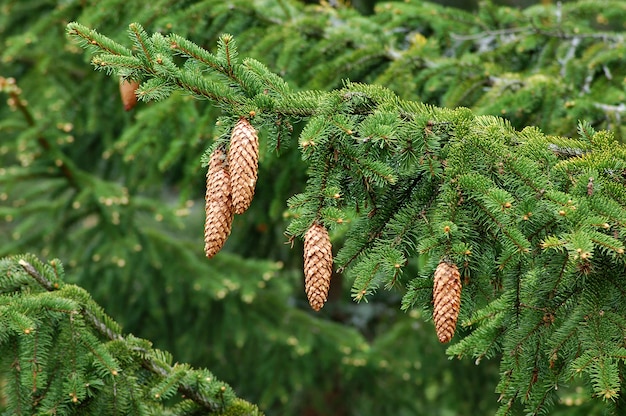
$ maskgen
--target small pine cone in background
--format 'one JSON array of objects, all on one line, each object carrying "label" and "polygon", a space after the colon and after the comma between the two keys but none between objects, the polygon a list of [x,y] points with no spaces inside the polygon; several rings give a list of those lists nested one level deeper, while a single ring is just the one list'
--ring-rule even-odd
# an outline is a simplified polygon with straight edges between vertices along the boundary
[{"label": "small pine cone in background", "polygon": [[461,299],[461,285],[460,274],[457,266],[446,261],[441,261],[435,271],[434,276],[433,299],[434,303],[433,318],[435,325],[438,338],[441,343],[446,343],[450,341],[454,335],[460,307]]},{"label": "small pine cone in background", "polygon": [[226,164],[226,156],[224,152],[221,148],[216,148],[212,153],[207,174],[207,183],[205,199],[205,206],[206,218],[204,231],[205,253],[208,258],[213,257],[223,246],[231,231],[231,227],[233,218],[230,176]]},{"label": "small pine cone in background", "polygon": [[136,105],[137,101],[137,97],[135,93],[139,86],[139,82],[131,80],[132,81],[125,80],[120,78],[119,88],[120,90],[120,94],[125,111],[129,111]]},{"label": "small pine cone in background", "polygon": [[235,214],[243,214],[251,204],[253,197],[258,174],[258,164],[259,148],[257,132],[247,120],[248,119],[241,117],[232,130],[228,159],[231,177],[232,200]]},{"label": "small pine cone in background", "polygon": [[332,248],[328,232],[325,227],[319,224],[313,224],[306,233],[304,237],[304,263],[305,289],[310,305],[314,310],[318,311],[323,307],[328,295],[330,284],[333,263]]}]

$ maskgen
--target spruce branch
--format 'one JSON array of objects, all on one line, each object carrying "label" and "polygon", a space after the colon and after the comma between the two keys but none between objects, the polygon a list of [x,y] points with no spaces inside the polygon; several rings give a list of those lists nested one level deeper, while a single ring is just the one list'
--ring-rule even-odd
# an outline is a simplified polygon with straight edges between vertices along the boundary
[{"label": "spruce branch", "polygon": [[477,41],[482,44],[486,44],[492,42],[494,38],[501,38],[509,43],[514,35],[534,34],[566,40],[571,40],[573,44],[577,44],[583,38],[598,39],[607,43],[624,43],[624,36],[614,33],[607,32],[599,33],[582,33],[578,32],[574,33],[568,33],[562,30],[557,31],[553,31],[542,29],[533,24],[527,26],[508,28],[509,29],[487,30],[478,33],[464,34],[450,33],[450,37],[454,40],[459,41],[469,41],[467,40]]},{"label": "spruce branch", "polygon": [[28,262],[21,258],[18,262],[22,268],[42,286],[45,290],[50,291],[55,290],[53,284],[35,270],[35,268]]},{"label": "spruce branch", "polygon": [[152,55],[152,48],[149,47],[150,41],[147,34],[141,25],[132,22],[129,26],[129,31],[135,44],[140,48],[143,53],[142,56],[144,56],[149,64],[153,64],[155,60]]},{"label": "spruce branch", "polygon": [[191,41],[177,34],[173,33],[168,36],[171,48],[176,53],[184,57],[193,59],[203,64],[216,71],[221,71],[221,64],[215,56]]},{"label": "spruce branch", "polygon": [[233,35],[225,34],[220,36],[219,43],[219,51],[223,54],[223,58],[226,64],[225,67],[226,73],[232,77],[234,72],[233,67],[236,62],[236,51],[234,39],[232,36]]},{"label": "spruce branch", "polygon": [[[221,38],[215,55],[177,36],[169,36],[169,52],[161,49],[143,33],[138,53],[146,55],[155,47],[160,52],[142,60],[141,76],[168,82],[217,103],[226,113],[218,145],[224,145],[227,132],[238,118],[254,115],[254,124],[305,123],[298,139],[303,160],[309,164],[309,179],[304,192],[288,200],[294,215],[287,233],[301,237],[312,224],[334,226],[348,209],[353,209],[355,219],[334,262],[353,279],[352,295],[357,301],[381,287],[397,287],[408,258],[414,256],[424,260],[418,276],[409,281],[409,293],[403,298],[403,309],[418,305],[431,309],[432,277],[428,275],[441,259],[454,258],[454,264],[464,265],[453,273],[455,287],[469,284],[468,301],[460,311],[460,290],[454,297],[454,320],[478,311],[480,316],[493,316],[498,319],[475,319],[476,325],[454,351],[486,358],[503,349],[501,385],[503,413],[519,399],[530,414],[543,411],[554,396],[553,388],[538,381],[546,374],[562,379],[567,365],[550,365],[552,345],[545,343],[556,330],[569,333],[563,325],[572,304],[583,303],[588,308],[600,303],[617,315],[624,314],[621,306],[596,294],[607,287],[606,276],[623,264],[624,236],[618,231],[626,222],[625,195],[614,186],[622,183],[626,152],[610,135],[581,125],[578,139],[547,136],[537,129],[515,130],[510,122],[496,116],[479,116],[466,109],[444,109],[401,100],[389,90],[375,86],[345,82],[339,90],[293,92],[279,76],[254,60],[237,61],[230,35]],[[497,74],[488,79],[492,91],[507,94],[519,91],[532,100],[539,89],[555,87],[544,74],[529,78]],[[610,392],[616,383],[587,362],[603,361],[601,352],[593,351],[583,367],[598,392]],[[497,33],[485,25],[484,38],[456,39],[490,43],[499,37],[535,34],[529,26]],[[350,60],[361,60],[360,67],[376,54],[370,50],[339,57],[331,68],[355,69]],[[567,343],[568,353],[586,344],[582,334]],[[171,53],[187,58],[189,65],[179,65]],[[488,18],[497,21],[496,9],[488,8]],[[453,334],[448,330],[439,338],[448,342]],[[612,279],[623,284],[623,269]],[[111,68],[123,68],[123,62],[110,61]],[[565,58],[576,52],[574,40]],[[622,365],[620,353],[609,358]],[[506,105],[521,106],[514,98]],[[456,62],[447,62],[454,74]]]},{"label": "spruce branch", "polygon": [[[393,388],[373,389],[352,404],[355,412],[385,414],[400,401],[416,413],[428,413],[429,401],[415,399],[414,382],[392,387],[401,356],[424,364],[423,371],[406,370],[417,384],[438,364],[422,356],[428,345],[416,325],[398,330],[408,320],[431,313],[432,271],[443,254],[456,259],[464,286],[461,322],[484,313],[455,337],[466,356],[493,357],[501,363],[501,413],[546,413],[550,407],[552,385],[569,383],[571,361],[585,351],[598,358],[593,339],[605,347],[624,344],[624,232],[626,200],[623,145],[601,145],[587,129],[574,140],[544,134],[575,136],[576,120],[586,117],[593,126],[613,129],[620,142],[626,131],[619,123],[624,73],[624,44],[586,34],[618,30],[626,12],[620,0],[559,3],[522,9],[503,8],[484,2],[475,14],[419,2],[390,2],[363,17],[347,7],[303,6],[301,1],[159,1],[144,5],[126,1],[122,8],[97,6],[94,2],[61,2],[43,7],[52,13],[31,13],[32,2],[12,2],[2,30],[8,40],[0,55],[8,70],[22,74],[24,91],[37,91],[28,107],[38,125],[24,129],[23,114],[1,106],[0,129],[8,141],[0,145],[5,160],[23,162],[0,167],[0,212],[9,236],[3,252],[35,249],[74,259],[94,255],[101,262],[87,266],[98,278],[113,254],[125,257],[105,274],[120,277],[89,280],[101,296],[113,292],[112,308],[134,307],[127,317],[133,333],[144,326],[139,318],[168,303],[163,318],[149,323],[164,330],[161,334],[199,360],[201,352],[177,335],[200,330],[217,351],[235,341],[267,340],[269,351],[291,334],[298,339],[297,355],[313,350],[320,364],[303,380],[296,364],[278,382],[280,388],[267,389],[267,371],[241,381],[248,395],[261,395],[269,407],[288,396],[290,409],[300,409],[312,390],[322,392],[331,379],[318,377],[348,339],[341,330],[314,331],[299,339],[315,319],[298,326],[272,326],[271,339],[262,330],[264,321],[279,324],[275,314],[256,314],[258,309],[277,311],[266,296],[276,294],[276,285],[257,291],[253,273],[239,273],[250,260],[225,252],[214,263],[203,262],[191,245],[162,235],[160,226],[144,232],[164,202],[151,191],[164,185],[187,198],[199,178],[196,160],[212,138],[222,147],[235,120],[248,116],[259,131],[261,171],[257,205],[236,225],[229,250],[269,256],[271,232],[262,239],[246,235],[253,223],[280,217],[284,199],[303,188],[285,217],[298,233],[314,220],[324,223],[347,265],[343,283],[355,281],[355,272],[379,271],[365,289],[393,288],[364,307],[337,302],[337,311],[360,316],[391,311],[406,282],[408,289],[402,301],[408,313],[383,323],[390,331],[374,333],[364,366],[343,371],[355,355],[342,353],[338,376],[366,374]],[[61,389],[52,374],[66,374],[71,385],[45,412],[61,412],[71,399],[82,400],[80,351],[89,347],[71,336],[90,330],[99,342],[105,342],[88,318],[62,302],[50,308],[55,292],[24,299],[25,313],[18,314],[22,295],[1,299],[13,307],[8,315],[0,309],[0,339],[6,339],[9,318],[19,341],[2,348],[9,386],[17,383],[12,362],[18,356],[23,386],[2,396],[25,398],[18,410],[31,414],[28,380],[37,379],[38,400]],[[75,82],[85,64],[72,46],[61,48],[51,28],[72,15],[118,36],[119,22],[135,16],[148,30],[138,36],[128,29],[127,54],[100,41],[77,40],[95,54],[96,67],[116,78],[141,81],[140,99],[161,102],[139,107],[133,115],[121,113],[103,83]],[[213,337],[236,307],[212,315],[208,329],[197,319],[175,326],[176,315],[186,316],[207,305],[202,295],[182,299],[168,289],[178,276],[197,275],[200,280],[172,287],[210,297],[223,283],[204,272],[230,256],[237,259],[230,267],[235,283],[251,278],[245,294],[264,301],[241,308],[261,324]],[[29,362],[45,367],[45,347],[44,326],[37,326],[39,299],[47,305],[42,312],[59,320],[59,347],[75,346],[74,365],[52,363],[51,384]],[[142,392],[148,397],[172,397],[185,367],[179,366],[163,379],[141,367],[141,359],[132,359],[133,368],[155,383]],[[61,160],[37,143],[38,134],[91,171],[72,170],[83,189],[71,189],[60,171],[46,162]],[[576,381],[599,398],[615,387],[588,365]],[[40,285],[16,263],[12,275],[0,276],[0,284],[7,293]],[[213,45],[221,32],[235,33],[242,59],[219,59]],[[325,128],[311,131],[316,142],[333,145],[307,146],[302,160],[286,147],[309,139],[299,133],[319,116]],[[128,389],[123,374],[115,379],[115,398],[99,409],[133,413],[121,399]],[[494,362],[454,378],[446,398],[472,390],[461,382],[480,377]],[[130,206],[109,206],[111,183],[127,182],[133,202]],[[172,48],[170,27],[212,51]],[[519,231],[531,246],[528,255],[519,254],[501,227]],[[488,187],[478,190],[458,184],[469,172],[488,180]],[[475,114],[491,114],[508,118],[518,131],[489,124]],[[436,400],[430,405],[461,414],[466,400]],[[618,389],[622,406],[626,365],[616,353]],[[399,96],[345,82],[346,78],[384,85]],[[372,366],[384,354],[395,357],[382,375]],[[198,409],[189,399],[169,412],[187,415]],[[299,183],[302,164],[311,166],[309,188]],[[259,362],[242,353],[239,368],[254,368]],[[406,204],[398,204],[411,179],[418,177]],[[56,122],[74,124],[73,134],[54,131]],[[590,335],[590,320],[598,317],[603,310],[601,329]],[[342,383],[342,396],[349,397],[361,384]],[[291,282],[282,281],[281,297],[293,299]],[[123,349],[133,338],[108,342],[106,348]],[[102,350],[95,348],[102,373],[109,373]],[[60,280],[28,259],[52,284]],[[524,338],[545,315],[547,323],[530,337]],[[140,296],[136,288],[156,288],[155,296]],[[136,243],[143,261],[126,257]],[[168,290],[159,292],[151,279],[158,276]],[[107,326],[112,327],[92,305],[86,308]],[[29,351],[18,355],[14,350],[23,340]],[[168,358],[153,354],[150,359],[172,365]],[[490,395],[473,394],[483,405]],[[559,389],[559,399],[569,398],[567,389]],[[301,304],[297,301],[285,307],[291,312]],[[451,372],[468,364],[453,362]],[[108,374],[102,391],[112,388]],[[324,175],[321,160],[331,162]],[[122,357],[136,356],[127,347]],[[21,333],[30,326],[41,332]],[[90,407],[85,400],[76,411]],[[94,385],[87,394],[100,394]]]},{"label": "spruce branch", "polygon": [[115,55],[132,56],[131,50],[123,46],[118,43],[94,30],[74,22],[68,24],[67,29],[68,34],[80,40],[81,46],[93,49],[97,51],[103,51]]},{"label": "spruce branch", "polygon": [[577,33],[568,33],[562,30],[554,31],[542,29],[535,26],[533,26],[533,32],[540,35],[561,39],[569,40],[585,38],[592,39],[597,39],[608,44],[612,43],[617,44],[623,43],[625,39],[624,36],[619,34],[609,32]]},{"label": "spruce branch", "polygon": [[523,33],[527,33],[533,29],[529,26],[524,27],[517,27],[505,29],[492,30],[488,30],[480,32],[467,35],[466,34],[450,33],[450,37],[454,40],[459,41],[465,41],[469,40],[480,41],[485,42],[486,40],[490,40],[496,37],[510,38],[512,34],[513,35]]},{"label": "spruce branch", "polygon": [[[214,397],[204,392],[199,387],[203,384],[199,380],[207,377],[202,371],[194,370],[187,366],[178,364],[172,365],[163,360],[158,358],[158,351],[149,349],[141,342],[133,337],[125,337],[114,329],[85,305],[80,305],[80,311],[87,321],[100,335],[109,340],[122,342],[129,345],[131,351],[141,357],[141,366],[150,372],[160,377],[164,380],[168,380],[176,385],[176,390],[183,396],[198,404],[205,411],[212,413],[222,412],[226,408],[225,397],[232,394],[226,384],[222,384],[217,390]],[[21,257],[17,262],[25,272],[35,280],[45,291],[52,292],[61,290],[65,287],[52,283],[49,279],[39,272],[33,264]],[[89,342],[84,345],[89,348],[94,356],[98,358],[102,365],[108,368],[111,374],[115,377],[119,371],[116,366],[112,367],[107,364],[108,359],[92,348]]]}]

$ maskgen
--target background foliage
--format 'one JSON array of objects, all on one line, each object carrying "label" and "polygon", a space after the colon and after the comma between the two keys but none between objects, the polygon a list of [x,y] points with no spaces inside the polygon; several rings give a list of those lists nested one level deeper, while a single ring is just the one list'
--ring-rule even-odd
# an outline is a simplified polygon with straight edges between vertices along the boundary
[{"label": "background foliage", "polygon": [[[467,106],[477,113],[503,115],[517,128],[535,124],[549,134],[575,135],[578,118],[598,128],[611,128],[620,139],[623,135],[624,68],[623,64],[625,7],[621,1],[581,2],[516,9],[485,4],[474,13],[421,2],[379,3],[371,15],[363,15],[348,6],[309,5],[288,1],[154,1],[150,3],[107,0],[103,2],[8,1],[2,4],[2,89],[9,102],[1,107],[0,192],[3,240],[0,256],[26,251],[62,259],[73,276],[128,332],[150,340],[182,361],[208,368],[269,414],[458,414],[494,412],[496,406],[497,364],[490,362],[448,361],[429,324],[418,310],[406,314],[397,308],[404,289],[379,293],[366,304],[353,304],[348,293],[351,283],[336,278],[329,303],[319,315],[308,311],[301,284],[301,246],[290,249],[283,233],[287,225],[286,200],[304,187],[306,178],[299,152],[293,147],[279,155],[263,154],[260,181],[251,211],[237,219],[225,251],[209,262],[202,256],[202,202],[205,178],[199,159],[216,134],[215,122],[220,113],[208,103],[177,92],[164,101],[139,104],[133,112],[123,113],[115,79],[93,72],[85,54],[65,37],[65,24],[75,20],[125,43],[128,22],[138,21],[151,32],[176,32],[211,50],[222,32],[236,33],[240,54],[260,59],[297,89],[328,89],[340,87],[344,79],[383,84],[404,98],[450,107]],[[587,414],[595,405],[576,384],[561,393],[563,412]]]}]

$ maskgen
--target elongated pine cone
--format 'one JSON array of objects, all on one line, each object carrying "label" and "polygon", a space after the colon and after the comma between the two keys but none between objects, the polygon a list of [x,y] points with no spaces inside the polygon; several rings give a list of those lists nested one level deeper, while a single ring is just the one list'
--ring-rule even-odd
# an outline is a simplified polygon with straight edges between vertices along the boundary
[{"label": "elongated pine cone", "polygon": [[305,289],[310,306],[318,312],[323,306],[327,299],[332,272],[333,261],[332,248],[328,232],[324,226],[316,223],[311,226],[304,236],[304,263]]},{"label": "elongated pine cone", "polygon": [[460,307],[461,299],[461,283],[459,270],[456,265],[445,261],[441,261],[435,271],[434,276],[433,298],[434,302],[433,318],[435,325],[438,338],[441,343],[446,343],[450,341],[454,335]]},{"label": "elongated pine cone", "polygon": [[235,214],[242,214],[247,210],[251,203],[254,195],[255,187],[258,175],[258,162],[259,150],[258,135],[255,129],[251,125],[246,118],[242,117],[236,124],[233,129],[231,135],[230,147],[228,155],[228,161],[231,177],[232,199]]},{"label": "elongated pine cone", "polygon": [[231,185],[230,176],[226,164],[226,156],[224,152],[221,148],[216,148],[212,153],[207,174],[207,183],[205,199],[205,206],[206,218],[204,231],[205,253],[208,258],[213,257],[223,246],[231,231],[233,216],[231,193]]},{"label": "elongated pine cone", "polygon": [[125,111],[129,111],[136,105],[137,101],[137,97],[135,93],[139,86],[139,82],[133,80],[129,81],[128,80],[120,79],[119,86],[121,99],[124,107]]}]

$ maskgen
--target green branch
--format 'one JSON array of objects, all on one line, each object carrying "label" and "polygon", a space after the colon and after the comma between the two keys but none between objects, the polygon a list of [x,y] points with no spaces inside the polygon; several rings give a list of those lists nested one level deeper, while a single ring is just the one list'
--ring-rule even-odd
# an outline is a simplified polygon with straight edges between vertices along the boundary
[{"label": "green branch", "polygon": [[[73,329],[79,342],[111,377],[132,377],[132,368],[122,369],[111,353],[119,349],[113,345],[123,345],[141,366],[162,381],[170,384],[170,390],[174,389],[186,400],[191,400],[205,412],[221,414],[227,410],[234,415],[261,415],[256,407],[236,398],[226,384],[213,380],[213,376],[205,370],[194,370],[187,366],[178,364],[169,365],[167,356],[157,350],[151,349],[148,342],[130,336],[125,338],[118,330],[118,325],[105,315],[82,289],[62,282],[62,272],[52,280],[46,274],[58,272],[58,260],[47,265],[32,262],[23,257],[0,259],[4,276],[13,279],[18,278],[11,271],[11,265],[13,261],[46,292],[55,294],[55,297],[42,297],[37,289],[32,289],[32,294],[21,292],[22,303],[34,305],[24,313],[35,314],[34,319],[41,320],[44,316],[37,316],[36,311],[40,308],[50,308],[50,312],[67,314],[71,325],[77,319],[71,317],[78,312],[98,334],[113,343],[110,348],[98,343],[79,326]],[[47,373],[52,370],[48,366],[48,358],[38,363],[38,356],[49,357],[51,345],[37,342],[40,328],[28,325],[21,331],[26,335],[34,335],[33,356],[29,365],[33,370],[33,410],[44,402],[45,391],[37,392],[37,377],[40,372]],[[0,340],[0,348],[11,348],[12,339],[16,340],[18,344],[26,342],[29,338],[11,338]],[[50,306],[57,302],[68,302],[75,307],[68,309]],[[17,398],[15,410],[21,415],[20,406],[28,397]],[[77,405],[82,400],[73,390],[69,395]],[[20,358],[15,358],[16,377],[20,372]],[[157,402],[165,398],[165,394],[155,394],[153,398]],[[7,297],[6,288],[0,287],[1,296]],[[19,376],[14,382],[21,384]],[[128,366],[128,362],[123,362],[122,366]],[[74,363],[74,372],[78,371]]]}]

